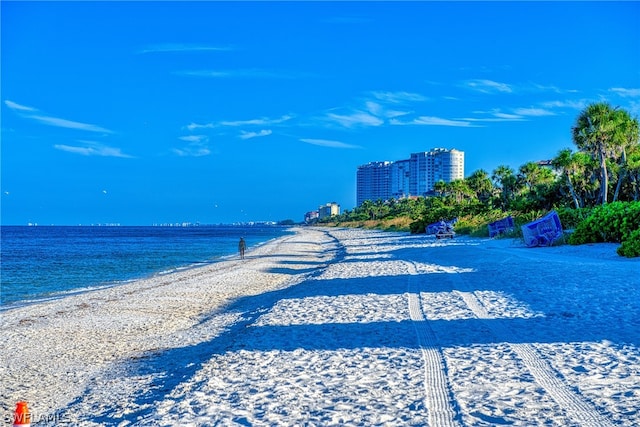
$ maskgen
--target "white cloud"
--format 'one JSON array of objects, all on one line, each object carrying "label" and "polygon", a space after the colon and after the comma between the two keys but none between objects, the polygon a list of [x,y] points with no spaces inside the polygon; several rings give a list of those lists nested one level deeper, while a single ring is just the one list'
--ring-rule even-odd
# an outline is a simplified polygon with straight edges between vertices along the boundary
[{"label": "white cloud", "polygon": [[541,103],[540,105],[546,108],[568,108],[572,109],[581,110],[588,105],[589,101],[585,100],[566,100],[564,101],[550,101]]},{"label": "white cloud", "polygon": [[473,124],[466,120],[454,120],[430,116],[421,116],[419,117],[407,122],[404,122],[396,119],[392,119],[389,124],[396,125],[427,125],[440,126],[463,127],[474,127]]},{"label": "white cloud", "polygon": [[362,148],[362,147],[341,142],[337,141],[320,139],[301,139],[299,140],[308,144],[332,148],[343,148],[347,149]]},{"label": "white cloud", "polygon": [[189,145],[182,148],[174,148],[172,151],[177,155],[181,157],[200,157],[209,155],[211,152],[208,147],[199,145]]},{"label": "white cloud", "polygon": [[518,108],[514,110],[515,114],[523,116],[536,116],[534,117],[548,116],[557,115],[551,111],[545,109],[539,108]]},{"label": "white cloud", "polygon": [[389,103],[394,103],[419,102],[426,101],[427,98],[419,94],[401,91],[399,92],[391,92],[375,91],[371,94],[377,99]]},{"label": "white cloud", "polygon": [[272,134],[272,130],[262,130],[258,132],[253,132],[241,131],[241,133],[238,137],[244,140],[258,137],[262,137],[267,136]]},{"label": "white cloud", "polygon": [[191,123],[185,127],[190,131],[193,131],[197,129],[204,129],[209,128],[213,128],[216,126],[212,123],[204,124]]},{"label": "white cloud", "polygon": [[609,91],[613,92],[623,97],[640,97],[640,88],[610,88]]},{"label": "white cloud", "polygon": [[294,79],[299,76],[290,73],[282,72],[278,72],[256,69],[239,69],[235,70],[189,70],[179,71],[174,74],[193,77],[216,78],[264,78],[287,79]]},{"label": "white cloud", "polygon": [[179,139],[187,142],[196,143],[204,143],[208,141],[208,137],[205,135],[188,135],[190,136],[185,136],[179,137]]},{"label": "white cloud", "polygon": [[177,155],[183,157],[200,157],[205,156],[210,154],[211,152],[208,146],[209,137],[205,135],[191,135],[187,136],[184,136],[177,138],[188,143],[186,146],[179,148],[174,148],[172,151]]},{"label": "white cloud", "polygon": [[413,112],[406,111],[388,110],[386,111],[385,112],[385,116],[388,118],[394,118],[403,116],[411,114]]},{"label": "white cloud", "polygon": [[382,105],[376,102],[372,101],[367,101],[365,104],[367,111],[376,116],[380,116],[383,115],[384,111]]},{"label": "white cloud", "polygon": [[19,104],[9,100],[5,100],[4,102],[6,106],[13,110],[22,111],[28,111],[33,112],[38,111],[37,109]]},{"label": "white cloud", "polygon": [[172,43],[168,43],[164,44],[153,45],[143,49],[138,52],[139,54],[154,53],[186,52],[209,51],[230,51],[234,49],[228,47],[212,46],[208,45],[186,44]]},{"label": "white cloud", "polygon": [[523,116],[519,114],[512,114],[506,113],[497,112],[493,113],[494,117],[498,119],[511,120],[522,120]]},{"label": "white cloud", "polygon": [[67,152],[87,156],[116,157],[123,158],[131,158],[133,157],[122,152],[120,148],[110,147],[96,142],[88,141],[77,141],[83,145],[81,146],[75,146],[59,144],[54,146],[56,149]]},{"label": "white cloud", "polygon": [[264,118],[247,120],[235,121],[224,121],[217,124],[220,126],[227,126],[232,127],[252,125],[259,126],[265,126],[279,124],[288,121],[293,117],[290,115],[283,115],[282,117],[274,119]]},{"label": "white cloud", "polygon": [[222,127],[230,127],[253,126],[271,126],[283,123],[292,119],[293,115],[285,115],[274,119],[265,117],[256,119],[231,121],[225,121],[214,123],[199,124],[193,122],[184,127],[190,131],[194,131],[198,129],[210,129]]},{"label": "white cloud", "polygon": [[479,115],[484,116],[488,115],[490,117],[476,117],[470,118],[468,117],[456,119],[459,120],[474,122],[499,122],[518,121],[522,121],[527,120],[522,115],[518,114],[505,113],[498,109],[493,109],[488,111],[473,111],[473,113]]},{"label": "white cloud", "polygon": [[490,80],[482,79],[472,79],[464,82],[464,85],[469,88],[483,93],[512,93],[513,89],[510,85]]},{"label": "white cloud", "polygon": [[384,121],[377,117],[371,114],[359,111],[357,111],[349,115],[342,115],[331,113],[327,114],[327,116],[330,120],[338,122],[342,126],[349,128],[356,126],[379,126],[385,123]]},{"label": "white cloud", "polygon": [[49,126],[87,131],[90,132],[105,133],[109,134],[113,133],[112,131],[96,125],[49,116],[38,114],[32,114],[40,110],[35,108],[22,105],[5,99],[5,105],[15,111],[19,112],[21,117],[33,120]]},{"label": "white cloud", "polygon": [[50,126],[81,130],[92,132],[105,133],[113,133],[113,132],[105,128],[91,124],[73,121],[59,118],[55,117],[35,115],[24,116],[39,122]]}]

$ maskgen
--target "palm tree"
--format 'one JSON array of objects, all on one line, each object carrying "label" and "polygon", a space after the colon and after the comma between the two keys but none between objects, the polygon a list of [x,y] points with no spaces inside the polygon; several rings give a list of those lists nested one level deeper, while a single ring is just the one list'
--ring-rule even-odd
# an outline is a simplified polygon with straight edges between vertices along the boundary
[{"label": "palm tree", "polygon": [[470,189],[465,180],[458,179],[447,183],[447,188],[449,192],[453,195],[456,202],[458,203],[462,203],[466,197],[470,197],[474,192]]},{"label": "palm tree", "polygon": [[479,201],[485,203],[489,200],[494,189],[493,184],[490,179],[488,174],[485,170],[479,169],[471,174],[466,180],[468,185],[475,193]]},{"label": "palm tree", "polygon": [[633,150],[638,147],[639,135],[639,124],[637,118],[632,118],[628,112],[624,110],[616,110],[615,114],[616,124],[616,141],[617,141],[620,154],[620,171],[614,195],[613,200],[617,202],[621,187],[628,170],[627,157],[628,150]]},{"label": "palm tree", "polygon": [[578,163],[576,158],[572,153],[570,149],[562,149],[552,161],[552,166],[566,178],[570,194],[577,210],[581,207],[572,179],[572,175],[578,167]]},{"label": "palm tree", "polygon": [[444,196],[445,193],[447,188],[447,183],[446,183],[442,180],[438,180],[434,185],[434,190],[440,197]]},{"label": "palm tree", "polygon": [[500,192],[501,206],[504,212],[508,209],[509,203],[516,188],[517,182],[515,172],[511,167],[504,165],[499,165],[493,172],[491,178]]},{"label": "palm tree", "polygon": [[628,172],[630,177],[631,185],[632,199],[636,201],[640,200],[640,146],[639,146],[630,152],[627,160],[627,164]]},{"label": "palm tree", "polygon": [[575,124],[572,128],[572,138],[574,142],[579,149],[590,153],[599,160],[600,172],[600,199],[603,205],[607,203],[608,193],[608,173],[606,161],[611,155],[611,153],[619,140],[618,132],[616,126],[618,121],[616,109],[605,102],[589,104],[579,115],[576,120]]}]

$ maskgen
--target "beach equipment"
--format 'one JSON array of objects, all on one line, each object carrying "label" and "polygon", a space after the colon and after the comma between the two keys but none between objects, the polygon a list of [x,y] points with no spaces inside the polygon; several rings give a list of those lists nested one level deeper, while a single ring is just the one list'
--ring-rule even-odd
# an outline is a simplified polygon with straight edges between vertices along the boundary
[{"label": "beach equipment", "polygon": [[501,234],[508,232],[513,231],[515,226],[513,217],[509,215],[505,218],[498,220],[488,224],[489,233],[489,237],[492,238]]},{"label": "beach equipment", "polygon": [[527,247],[546,246],[550,246],[551,245],[563,236],[563,232],[559,217],[555,211],[552,211],[539,219],[521,226],[524,240]]},{"label": "beach equipment", "polygon": [[454,234],[449,237],[453,237],[456,233],[453,231],[455,223],[459,220],[456,217],[448,221],[441,220],[437,222],[427,225],[425,229],[426,234],[430,235],[434,233],[438,239],[438,234],[442,235],[447,234]]},{"label": "beach equipment", "polygon": [[30,415],[27,402],[23,401],[18,401],[16,407],[14,414],[14,420],[13,427],[27,427],[31,425],[31,415]]},{"label": "beach equipment", "polygon": [[427,234],[435,234],[437,239],[448,238],[453,238],[455,235],[454,226],[457,221],[457,218],[447,221],[442,220],[428,225],[425,230]]}]

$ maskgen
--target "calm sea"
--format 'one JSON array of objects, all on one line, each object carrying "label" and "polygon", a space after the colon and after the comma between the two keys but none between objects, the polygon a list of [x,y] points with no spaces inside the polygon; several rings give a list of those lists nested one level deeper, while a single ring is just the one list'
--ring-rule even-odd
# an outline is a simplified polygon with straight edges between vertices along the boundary
[{"label": "calm sea", "polygon": [[53,298],[102,286],[111,286],[136,279],[218,261],[237,254],[239,237],[244,237],[249,248],[290,233],[286,227],[256,226],[146,227],[32,226],[1,226],[0,305],[3,309],[29,301]]}]

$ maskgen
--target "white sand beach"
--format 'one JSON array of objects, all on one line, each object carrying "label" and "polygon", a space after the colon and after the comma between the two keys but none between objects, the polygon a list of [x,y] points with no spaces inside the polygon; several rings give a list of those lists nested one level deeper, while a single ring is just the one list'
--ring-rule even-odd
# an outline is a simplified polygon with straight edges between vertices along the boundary
[{"label": "white sand beach", "polygon": [[437,241],[431,236],[349,229],[297,228],[295,233],[247,252],[247,257],[13,309],[1,311],[0,366],[0,408],[3,422],[9,426],[16,401],[28,400],[35,425],[252,426],[348,425],[491,426],[640,426],[640,259],[619,258],[611,244],[526,249],[519,241],[465,238]]}]

